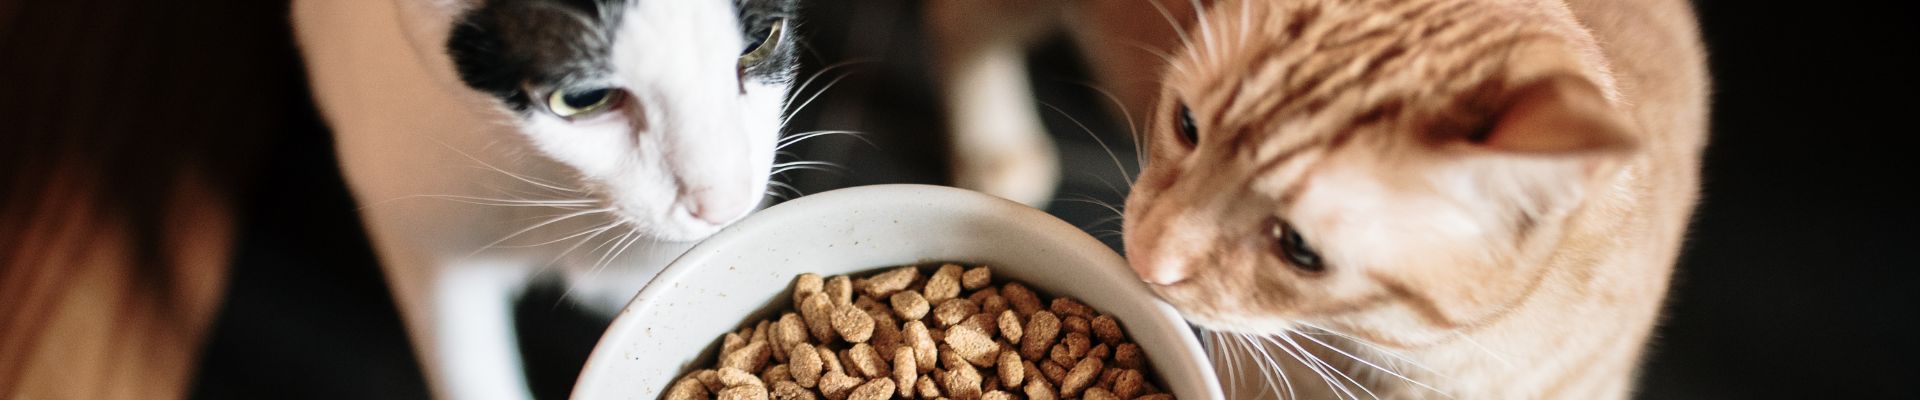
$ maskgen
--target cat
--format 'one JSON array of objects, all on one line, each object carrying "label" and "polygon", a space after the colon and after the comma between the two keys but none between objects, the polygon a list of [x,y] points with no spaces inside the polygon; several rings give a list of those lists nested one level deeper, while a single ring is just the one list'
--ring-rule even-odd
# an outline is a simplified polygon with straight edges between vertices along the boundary
[{"label": "cat", "polygon": [[[1207,333],[1234,398],[1623,398],[1632,394],[1636,367],[1659,313],[1696,198],[1701,154],[1706,144],[1708,87],[1703,50],[1690,5],[1680,0],[1224,0],[1164,13],[1180,27],[1173,50],[1156,62],[1162,78],[1141,137],[1148,159],[1125,204],[1123,238],[1129,262],[1151,289]],[[1084,9],[1104,7],[1118,2],[1073,2]]]},{"label": "cat", "polygon": [[433,392],[440,398],[529,398],[510,316],[514,297],[536,276],[560,275],[571,300],[606,316],[616,312],[673,256],[762,205],[796,65],[793,37],[796,7],[794,0],[425,0],[361,1],[299,0],[292,15],[316,101],[333,133],[343,169]]}]

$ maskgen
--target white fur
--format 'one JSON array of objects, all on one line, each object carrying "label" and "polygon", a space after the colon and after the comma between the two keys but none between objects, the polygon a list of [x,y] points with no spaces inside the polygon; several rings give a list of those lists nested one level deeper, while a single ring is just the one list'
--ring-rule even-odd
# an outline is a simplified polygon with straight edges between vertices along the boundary
[{"label": "white fur", "polygon": [[[603,313],[617,310],[691,240],[703,238],[757,206],[766,185],[786,93],[785,83],[748,83],[742,95],[735,70],[741,32],[730,1],[632,1],[615,40],[613,83],[633,94],[621,111],[572,122],[538,111],[528,118],[509,112],[497,100],[460,84],[443,47],[454,19],[470,3],[456,0],[394,0],[390,2],[296,0],[293,15],[316,99],[334,134],[340,160],[432,388],[442,398],[528,398],[510,315],[513,296],[538,272],[557,272],[568,280],[569,297]],[[586,201],[556,204],[572,208],[468,204],[478,198]],[[695,217],[692,207],[707,207],[716,223]],[[547,225],[515,235],[518,231],[549,220]]]}]

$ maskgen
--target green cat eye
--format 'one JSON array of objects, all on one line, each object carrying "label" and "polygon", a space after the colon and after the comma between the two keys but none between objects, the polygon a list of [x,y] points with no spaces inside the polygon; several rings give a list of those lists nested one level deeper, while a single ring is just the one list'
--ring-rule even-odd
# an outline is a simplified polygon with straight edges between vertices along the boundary
[{"label": "green cat eye", "polygon": [[740,68],[745,68],[751,65],[756,64],[771,56],[778,47],[784,28],[785,19],[776,19],[768,27],[764,28],[748,37],[748,42],[738,60]]},{"label": "green cat eye", "polygon": [[550,110],[559,117],[571,119],[594,114],[614,108],[624,96],[624,91],[613,88],[589,88],[585,89],[561,89],[553,91],[548,97],[547,104]]}]

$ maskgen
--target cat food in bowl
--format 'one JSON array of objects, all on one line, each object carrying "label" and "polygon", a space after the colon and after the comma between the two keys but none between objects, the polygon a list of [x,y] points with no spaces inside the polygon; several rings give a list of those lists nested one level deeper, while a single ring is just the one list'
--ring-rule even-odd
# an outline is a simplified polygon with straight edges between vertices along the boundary
[{"label": "cat food in bowl", "polygon": [[803,274],[796,278],[791,293],[794,306],[719,339],[721,350],[711,364],[682,376],[670,387],[665,400],[744,399],[776,399],[883,400],[895,398],[940,398],[1000,400],[1073,398],[1170,400],[1174,397],[1161,391],[1140,347],[1129,339],[1116,318],[1068,297],[1048,297],[1017,282],[993,283],[991,268],[946,264],[933,268],[901,267],[860,278]]},{"label": "cat food in bowl", "polygon": [[[773,355],[778,343],[772,335],[793,339],[792,323],[805,327],[807,342],[832,354],[817,354],[824,377],[832,364],[852,379],[851,369],[870,368],[861,377],[893,377],[897,371],[880,371],[882,362],[891,370],[898,352],[883,354],[873,338],[899,334],[905,336],[913,322],[896,311],[890,292],[884,300],[853,284],[854,278],[880,279],[880,274],[906,274],[901,266],[917,266],[918,283],[924,301],[926,285],[950,262],[960,268],[960,283],[953,298],[967,299],[983,313],[949,312],[952,320],[944,325],[938,320],[945,288],[916,320],[929,329],[968,325],[984,333],[991,324],[995,334],[954,338],[962,345],[987,343],[1018,347],[994,321],[967,321],[984,313],[987,297],[998,294],[1020,322],[1023,337],[1033,314],[1023,315],[1006,299],[1011,290],[1027,290],[1047,299],[1046,311],[1061,321],[1055,348],[1070,330],[1054,302],[1088,322],[1085,354],[1064,345],[1061,358],[1075,363],[1049,382],[1057,395],[1066,376],[1100,344],[1111,344],[1097,356],[1105,370],[1135,369],[1152,389],[1183,400],[1224,398],[1194,332],[1170,306],[1154,297],[1120,257],[1093,238],[1044,212],[987,195],[932,185],[869,185],[808,196],[763,210],[697,245],[671,264],[618,315],[591,355],[572,394],[577,399],[667,399],[670,390],[684,376],[712,368],[710,379],[734,383],[761,380],[771,398],[779,398],[767,370],[785,362],[790,378],[794,371],[791,342],[780,356]],[[815,301],[814,312],[829,314],[825,327],[834,327],[831,316],[846,317],[845,331],[819,332],[832,340],[824,340],[805,322],[810,293],[796,301],[796,293],[812,292],[804,281],[798,291],[794,282],[808,274],[820,277],[828,309]],[[973,361],[945,340],[935,340],[934,366],[972,364],[982,374],[982,398],[991,392],[984,371],[1000,372],[997,352],[991,369],[976,365],[987,361],[978,350]],[[733,357],[750,368],[761,351],[767,359],[756,375],[742,370],[720,376],[721,354],[733,354],[757,342],[761,348]],[[1056,365],[1052,347],[1035,357],[1018,354],[1038,372],[1022,374],[1020,392],[999,388],[1017,398],[1029,398],[1024,390],[1029,377],[1048,375],[1046,365]],[[890,397],[901,397],[900,379],[861,379],[860,385],[891,385]],[[1121,334],[1102,338],[1093,325],[1103,314]],[[1118,346],[1109,343],[1130,343],[1128,359],[1140,368],[1122,368]],[[854,352],[845,335],[865,336],[868,349]],[[1092,391],[1079,387],[1079,397],[1095,397],[1113,392],[1114,386]],[[919,309],[907,295],[900,306],[913,315]],[[854,307],[835,307],[843,290]],[[1104,376],[1090,377],[1087,389],[1100,385]],[[758,399],[748,389],[730,393]],[[705,394],[719,398],[726,385]],[[861,386],[840,394],[853,399]],[[919,398],[917,375],[910,395]],[[913,372],[922,372],[916,352]],[[895,326],[875,315],[887,315]]]}]

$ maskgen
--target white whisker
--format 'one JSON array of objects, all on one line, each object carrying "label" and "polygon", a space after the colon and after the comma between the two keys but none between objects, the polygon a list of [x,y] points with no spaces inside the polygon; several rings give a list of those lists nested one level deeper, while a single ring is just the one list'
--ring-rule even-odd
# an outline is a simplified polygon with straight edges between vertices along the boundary
[{"label": "white whisker", "polygon": [[[1319,364],[1327,370],[1333,373],[1349,382],[1371,397],[1377,400],[1379,397],[1364,385],[1345,373],[1339,368],[1311,353],[1291,337],[1296,335],[1283,334],[1278,337],[1284,340],[1303,353],[1308,359]],[[1346,386],[1343,383],[1342,388]]]},{"label": "white whisker", "polygon": [[1325,372],[1317,365],[1306,360],[1303,356],[1304,351],[1297,351],[1288,347],[1284,344],[1271,337],[1262,337],[1261,339],[1287,354],[1316,375],[1331,389],[1338,390],[1334,393],[1337,397],[1344,393],[1357,400],[1358,396],[1352,396],[1351,392],[1346,390],[1343,385],[1338,384],[1330,375]]},{"label": "white whisker", "polygon": [[1405,376],[1398,372],[1380,366],[1325,342],[1307,335],[1297,335],[1302,338],[1318,344],[1323,347],[1348,357],[1356,361],[1418,386],[1432,391],[1448,398],[1453,398],[1450,394],[1419,381]]},{"label": "white whisker", "polygon": [[1112,150],[1102,139],[1083,123],[1063,110],[1053,105],[1041,101],[1042,105],[1069,119],[1073,123],[1079,127],[1105,151],[1112,161],[1116,168],[1127,181],[1134,181],[1131,175]]},{"label": "white whisker", "polygon": [[596,209],[583,211],[567,214],[552,218],[525,228],[518,230],[485,245],[475,250],[466,256],[469,257],[489,249],[496,245],[518,236],[551,224],[576,217],[607,212],[614,210],[611,208]]},{"label": "white whisker", "polygon": [[462,156],[491,170],[508,176],[517,180],[552,190],[568,193],[581,193],[581,190],[562,187],[557,184],[547,182],[533,178],[524,176],[503,170],[446,143],[437,139],[432,139],[437,143],[446,148]]}]

